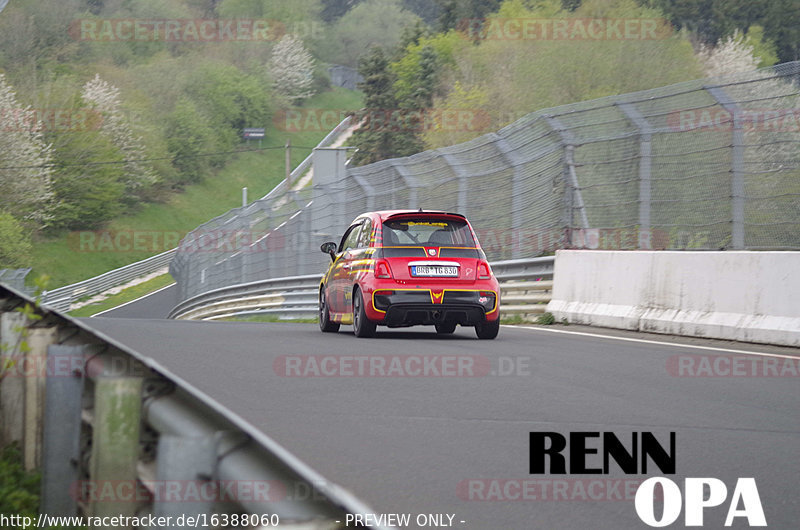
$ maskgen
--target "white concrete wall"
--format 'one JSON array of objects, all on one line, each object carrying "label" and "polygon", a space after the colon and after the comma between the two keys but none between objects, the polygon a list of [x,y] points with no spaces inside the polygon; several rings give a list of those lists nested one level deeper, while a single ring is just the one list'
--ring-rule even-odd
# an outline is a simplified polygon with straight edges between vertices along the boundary
[{"label": "white concrete wall", "polygon": [[796,346],[800,346],[800,252],[766,252],[728,251],[724,252],[610,251],[564,250],[556,253],[553,295],[547,309],[559,321],[565,318],[570,322],[617,328],[672,334],[708,337]]}]

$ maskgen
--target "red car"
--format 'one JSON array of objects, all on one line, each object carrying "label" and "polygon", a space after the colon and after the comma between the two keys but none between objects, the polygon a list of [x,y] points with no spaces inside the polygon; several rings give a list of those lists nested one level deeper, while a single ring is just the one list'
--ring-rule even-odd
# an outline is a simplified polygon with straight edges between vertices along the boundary
[{"label": "red car", "polygon": [[467,219],[462,215],[437,211],[396,210],[364,213],[356,218],[344,234],[339,244],[327,241],[320,249],[331,256],[332,264],[322,279],[319,291],[319,322],[322,332],[337,332],[341,324],[353,324],[356,337],[374,336],[377,326],[400,327],[419,325],[434,325],[439,334],[453,334],[457,325],[474,327],[480,339],[495,339],[499,330],[499,285]]}]

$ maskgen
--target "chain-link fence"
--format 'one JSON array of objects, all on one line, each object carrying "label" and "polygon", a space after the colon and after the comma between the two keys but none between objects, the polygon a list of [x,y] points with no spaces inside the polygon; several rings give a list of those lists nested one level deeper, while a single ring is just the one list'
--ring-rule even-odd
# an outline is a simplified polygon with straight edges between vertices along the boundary
[{"label": "chain-link fence", "polygon": [[178,282],[182,300],[206,291],[243,282],[322,272],[329,258],[318,251],[321,242],[337,239],[352,219],[364,211],[401,208],[438,209],[463,213],[470,219],[490,260],[529,258],[561,248],[636,249],[800,249],[800,61],[747,73],[688,82],[655,89],[572,104],[531,113],[501,130],[461,144],[346,170],[339,178],[316,179],[313,187],[271,196],[208,222],[186,236],[170,269]]}]

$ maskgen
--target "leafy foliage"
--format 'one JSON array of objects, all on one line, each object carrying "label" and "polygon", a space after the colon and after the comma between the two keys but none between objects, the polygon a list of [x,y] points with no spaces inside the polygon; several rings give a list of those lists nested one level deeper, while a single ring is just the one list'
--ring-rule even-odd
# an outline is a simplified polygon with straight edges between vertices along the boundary
[{"label": "leafy foliage", "polygon": [[134,135],[130,122],[123,111],[121,105],[120,92],[118,88],[103,80],[97,75],[83,86],[82,97],[89,107],[101,113],[103,118],[100,130],[120,151],[125,161],[123,179],[126,195],[132,199],[138,198],[141,190],[153,185],[157,182],[157,176],[147,164],[142,161],[145,157],[145,149],[140,137]]},{"label": "leafy foliage", "polygon": [[40,475],[32,473],[27,473],[21,464],[22,458],[20,449],[15,443],[0,449],[0,513],[19,515],[23,517],[30,517],[36,520],[39,501],[38,493],[40,480]]},{"label": "leafy foliage", "polygon": [[365,93],[365,108],[359,117],[362,121],[362,127],[355,131],[352,142],[358,149],[353,158],[353,163],[358,165],[371,163],[388,158],[409,155],[420,151],[423,147],[413,131],[392,121],[391,116],[400,109],[394,91],[395,75],[390,71],[388,59],[381,48],[374,47],[366,58],[362,59],[359,70],[365,81],[358,86]]},{"label": "leafy foliage", "polygon": [[48,220],[52,197],[51,182],[52,170],[48,165],[51,161],[51,148],[42,140],[41,126],[37,121],[35,113],[30,106],[22,106],[18,103],[16,93],[6,81],[4,74],[0,74],[0,209],[9,212],[18,218],[31,219],[42,222]]},{"label": "leafy foliage", "polygon": [[22,226],[10,213],[0,211],[0,269],[5,268],[21,268],[30,265],[30,261],[31,243]]},{"label": "leafy foliage", "polygon": [[269,71],[273,80],[273,85],[276,92],[292,102],[297,102],[315,95],[312,88],[314,83],[314,63],[313,58],[303,44],[302,40],[296,36],[289,34],[282,38],[278,44],[274,47],[269,65]]},{"label": "leafy foliage", "polygon": [[332,25],[325,47],[319,50],[321,57],[331,63],[357,67],[360,58],[374,46],[381,46],[388,50],[393,49],[400,41],[405,27],[412,26],[419,20],[417,16],[403,8],[400,0],[366,0],[354,7]]}]

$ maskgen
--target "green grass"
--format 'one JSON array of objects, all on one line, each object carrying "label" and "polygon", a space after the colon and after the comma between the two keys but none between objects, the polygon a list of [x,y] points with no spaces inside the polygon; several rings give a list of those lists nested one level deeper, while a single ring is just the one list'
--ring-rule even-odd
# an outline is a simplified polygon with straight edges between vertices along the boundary
[{"label": "green grass", "polygon": [[[114,232],[154,232],[162,236],[166,234],[174,239],[232,208],[241,206],[242,187],[248,187],[250,201],[264,196],[285,177],[284,149],[274,149],[234,155],[229,163],[216,174],[208,177],[201,183],[189,186],[182,192],[165,193],[162,202],[144,204],[136,213],[113,220],[105,229]],[[161,243],[143,250],[92,250],[80,246],[80,234],[64,232],[34,241],[32,279],[44,273],[51,277],[49,289],[83,280],[159,253],[175,246]],[[273,127],[267,129],[263,147],[284,145],[288,138],[292,143],[292,167],[298,165],[310,152],[310,148],[316,145],[329,131],[325,130],[291,133],[280,131]],[[362,93],[337,88],[311,98],[303,107],[313,109],[339,109],[354,110],[362,107]],[[258,148],[258,142],[252,142],[241,147]]]},{"label": "green grass", "polygon": [[175,281],[169,274],[165,274],[129,288],[123,290],[119,293],[111,296],[100,302],[94,303],[69,312],[69,315],[76,317],[88,317],[100,312],[139,298],[171,284]]}]

